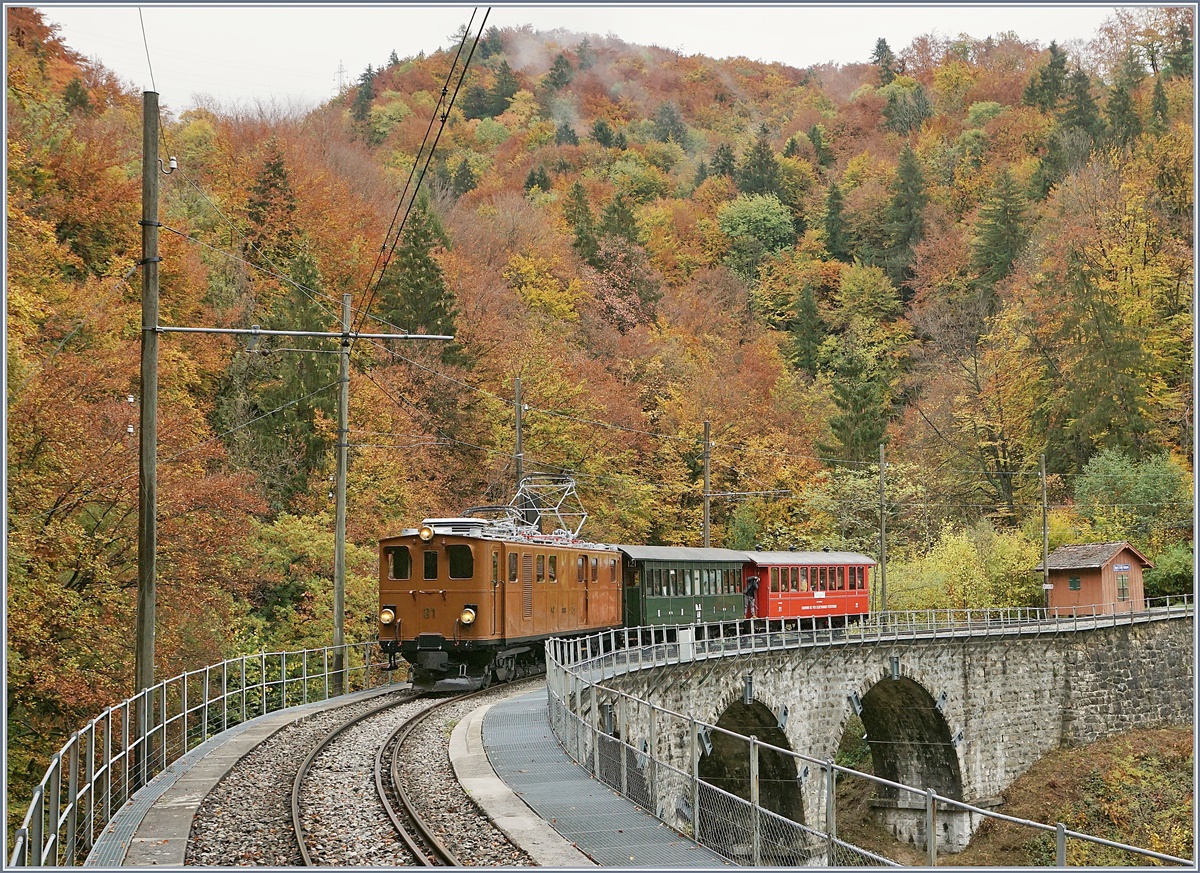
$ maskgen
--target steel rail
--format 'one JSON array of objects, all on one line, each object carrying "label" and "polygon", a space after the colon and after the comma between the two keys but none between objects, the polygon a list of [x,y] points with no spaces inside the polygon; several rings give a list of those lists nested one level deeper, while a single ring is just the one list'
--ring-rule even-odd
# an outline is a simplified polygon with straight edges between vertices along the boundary
[{"label": "steel rail", "polygon": [[[294,779],[291,798],[293,827],[301,857],[304,866],[314,866],[306,844],[304,830],[300,812],[300,793],[302,784],[316,758],[325,750],[332,741],[341,736],[351,728],[372,717],[403,704],[429,696],[428,692],[424,693],[417,692],[406,696],[398,701],[393,701],[373,707],[335,728],[315,746],[301,764]],[[419,859],[421,854],[415,855]]]}]

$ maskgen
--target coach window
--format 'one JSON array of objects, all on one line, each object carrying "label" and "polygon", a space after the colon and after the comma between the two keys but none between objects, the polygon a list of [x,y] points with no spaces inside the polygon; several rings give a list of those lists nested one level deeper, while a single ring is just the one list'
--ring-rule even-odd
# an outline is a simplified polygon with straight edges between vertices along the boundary
[{"label": "coach window", "polygon": [[518,554],[512,551],[508,556],[508,581],[511,583],[518,581]]},{"label": "coach window", "polygon": [[790,574],[791,580],[790,585],[790,589],[793,593],[799,590],[799,567],[790,567]]},{"label": "coach window", "polygon": [[838,590],[845,590],[845,566],[837,566],[837,586]]},{"label": "coach window", "polygon": [[779,592],[779,567],[771,567],[769,571],[770,581],[770,589],[774,594]]},{"label": "coach window", "polygon": [[386,551],[388,558],[389,578],[396,580],[408,580],[411,576],[411,556],[407,546],[389,547]]},{"label": "coach window", "polygon": [[857,568],[858,583],[856,587],[860,590],[865,590],[865,582],[866,568],[861,566]]},{"label": "coach window", "polygon": [[809,587],[809,567],[801,567],[799,571],[800,576],[799,591],[808,591]]},{"label": "coach window", "polygon": [[437,551],[431,550],[424,551],[424,579],[429,580],[436,580],[438,577],[438,555]]},{"label": "coach window", "polygon": [[818,568],[818,590],[823,591],[827,590],[827,568],[822,567]]},{"label": "coach window", "polygon": [[474,576],[474,567],[473,554],[470,546],[465,544],[447,545],[447,550],[450,579],[466,579]]},{"label": "coach window", "polygon": [[551,583],[557,583],[557,555],[550,555],[548,558],[548,575]]}]

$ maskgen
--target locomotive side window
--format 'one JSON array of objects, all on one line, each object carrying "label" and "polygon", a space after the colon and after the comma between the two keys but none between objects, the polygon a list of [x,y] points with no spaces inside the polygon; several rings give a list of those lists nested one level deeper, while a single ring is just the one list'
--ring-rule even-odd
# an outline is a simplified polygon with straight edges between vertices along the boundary
[{"label": "locomotive side window", "polygon": [[508,554],[508,581],[511,583],[518,581],[518,557],[517,553],[513,552]]},{"label": "locomotive side window", "polygon": [[438,555],[437,551],[427,549],[424,553],[424,580],[436,580],[438,577]]},{"label": "locomotive side window", "polygon": [[498,584],[500,577],[499,562],[499,552],[493,551],[492,554],[492,577],[491,577],[493,585]]},{"label": "locomotive side window", "polygon": [[536,557],[536,581],[540,584],[545,582],[545,555],[539,553]]},{"label": "locomotive side window", "polygon": [[474,567],[473,554],[470,546],[465,544],[447,545],[447,552],[449,568],[449,574],[452,579],[467,579],[474,576]]},{"label": "locomotive side window", "polygon": [[586,581],[586,563],[587,559],[586,556],[580,555],[577,560],[577,581],[582,583]]},{"label": "locomotive side window", "polygon": [[591,581],[595,583],[598,579],[598,557],[591,557]]},{"label": "locomotive side window", "polygon": [[386,553],[388,557],[389,578],[395,580],[407,580],[411,578],[412,559],[407,545],[387,548]]},{"label": "locomotive side window", "polygon": [[610,582],[613,584],[619,584],[619,576],[617,562],[616,558],[609,558],[609,564]]},{"label": "locomotive side window", "polygon": [[550,555],[548,559],[548,572],[550,583],[557,583],[557,555]]}]

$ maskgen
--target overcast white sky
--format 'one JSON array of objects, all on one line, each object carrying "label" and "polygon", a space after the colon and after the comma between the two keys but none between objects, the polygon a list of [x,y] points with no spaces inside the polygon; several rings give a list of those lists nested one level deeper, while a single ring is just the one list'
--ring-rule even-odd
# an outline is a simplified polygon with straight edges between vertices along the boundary
[{"label": "overcast white sky", "polygon": [[[86,57],[97,59],[138,91],[157,90],[163,107],[178,113],[193,105],[197,95],[206,95],[223,104],[252,108],[259,103],[298,108],[316,105],[337,93],[338,83],[352,84],[366,67],[384,65],[393,49],[401,58],[450,46],[450,36],[476,14],[476,27],[488,8],[445,4],[375,5],[206,4],[171,6],[149,2],[141,6],[36,4],[57,25],[66,44]],[[894,52],[906,47],[915,36],[926,33],[983,38],[1006,31],[1042,45],[1092,39],[1099,25],[1119,6],[1084,4],[1003,5],[887,4],[694,5],[494,5],[486,23],[501,28],[529,24],[536,30],[566,29],[719,58],[739,56],[802,67],[822,62],[849,63],[867,62],[879,37],[886,38]]]}]

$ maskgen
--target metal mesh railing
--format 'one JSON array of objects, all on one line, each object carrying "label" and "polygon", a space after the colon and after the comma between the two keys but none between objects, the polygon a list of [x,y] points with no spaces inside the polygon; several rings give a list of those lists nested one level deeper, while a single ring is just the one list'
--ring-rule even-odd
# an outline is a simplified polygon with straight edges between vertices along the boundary
[{"label": "metal mesh railing", "polygon": [[[983,822],[1007,822],[1028,830],[1028,840],[1042,845],[1046,865],[1062,866],[1101,846],[1118,864],[1194,866],[1190,860],[1073,831],[1061,823],[1049,825],[1007,816],[912,786],[903,785],[745,737],[664,708],[604,684],[613,677],[659,666],[753,652],[922,637],[956,638],[968,635],[1053,633],[1192,616],[1192,598],[1182,597],[1152,603],[1140,612],[1099,610],[1067,615],[1038,610],[980,610],[886,613],[850,628],[803,628],[778,620],[730,623],[721,626],[626,629],[547,643],[547,685],[551,726],[565,752],[593,775],[676,830],[738,864],[761,866],[900,866],[898,862],[849,843],[838,836],[836,817],[838,782],[866,780],[877,797],[887,798],[902,812],[913,843],[924,846],[928,866],[938,864],[938,854],[960,850]],[[725,755],[740,741],[749,778],[722,786],[700,777],[699,763],[716,735],[723,735]],[[800,812],[786,815],[758,797],[760,759],[772,755],[774,773],[791,772],[803,800]],[[786,790],[772,793],[776,806]]]},{"label": "metal mesh railing", "polygon": [[73,735],[53,758],[34,795],[11,849],[10,866],[74,866],[82,863],[110,819],[138,790],[182,756],[211,737],[259,715],[391,682],[390,674],[378,682],[372,669],[383,666],[371,659],[379,644],[369,641],[340,647],[247,655],[178,675],[154,686],[106,710]]}]

